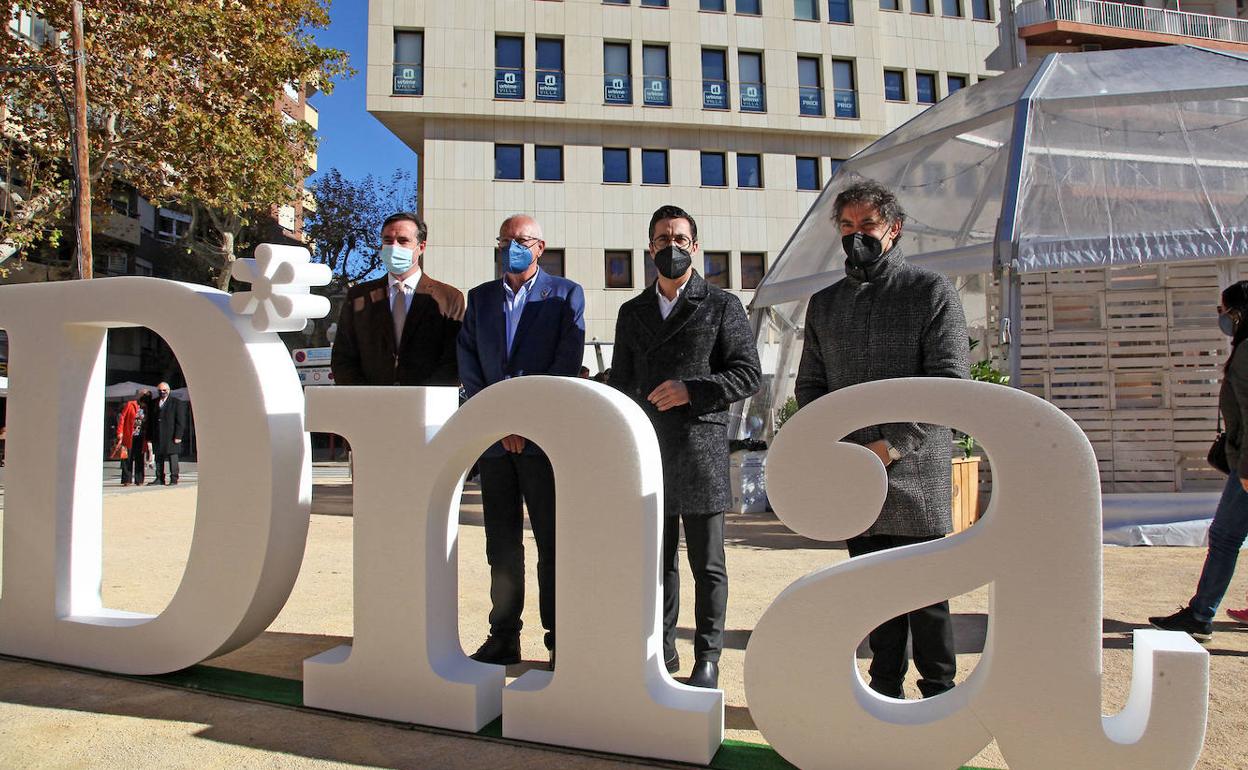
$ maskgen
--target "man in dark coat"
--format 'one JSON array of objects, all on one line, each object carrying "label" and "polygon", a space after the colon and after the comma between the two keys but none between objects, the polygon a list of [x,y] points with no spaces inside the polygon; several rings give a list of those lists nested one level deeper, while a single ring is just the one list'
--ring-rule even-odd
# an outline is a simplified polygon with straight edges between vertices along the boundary
[{"label": "man in dark coat", "polygon": [[649,416],[657,434],[664,471],[663,587],[664,591],[664,656],[669,673],[679,670],[680,662],[674,645],[679,604],[678,522],[683,522],[690,566],[695,580],[695,662],[689,681],[690,685],[716,688],[728,592],[723,533],[724,513],[731,504],[728,439],[728,406],[758,391],[761,374],[755,341],[742,305],[735,296],[707,283],[692,267],[693,256],[699,252],[696,223],[688,213],[673,205],[657,209],[650,223],[649,248],[659,272],[654,283],[621,307],[617,320],[610,384],[635,399]]},{"label": "man in dark coat", "polygon": [[[858,383],[890,378],[923,376],[968,378],[968,337],[963,309],[956,288],[946,276],[907,264],[897,243],[906,217],[893,192],[869,180],[847,187],[835,200],[834,215],[847,257],[845,278],[812,296],[806,313],[804,346],[795,386],[799,408],[826,394]],[[844,439],[872,449],[887,469],[888,491],[880,516],[865,533],[846,542],[851,556],[937,539],[951,531],[951,474],[952,440],[950,428],[920,423],[888,423],[856,431]],[[870,687],[888,697],[903,698],[907,638],[911,636],[920,692],[926,698],[952,688],[957,665],[947,600],[887,621],[868,635],[873,655]]]},{"label": "man in dark coat", "polygon": [[464,312],[464,297],[458,290],[423,273],[423,255],[426,247],[427,225],[414,214],[401,211],[387,218],[383,224],[381,257],[388,275],[351,287],[341,310],[331,357],[331,367],[336,385],[371,385],[458,386],[455,342]]},{"label": "man in dark coat", "polygon": [[155,479],[148,485],[166,485],[165,461],[169,466],[168,484],[175,485],[179,483],[179,458],[189,419],[186,402],[170,396],[170,387],[168,383],[160,382],[157,389],[157,398],[147,419],[147,441],[154,455],[155,469]]},{"label": "man in dark coat", "polygon": [[[465,317],[458,341],[458,361],[464,396],[469,399],[488,386],[513,377],[529,375],[577,376],[584,356],[584,292],[578,283],[546,273],[537,263],[546,246],[540,224],[531,217],[515,214],[502,223],[497,241],[504,277],[478,286],[469,292]],[[544,641],[553,662],[555,645],[555,484],[552,464],[540,448],[519,435],[510,435],[486,450],[479,462],[487,558],[491,571],[490,636],[471,657],[477,661],[505,665],[520,662],[520,634],[524,595],[523,517],[526,506],[538,554],[539,617],[546,631]]]}]

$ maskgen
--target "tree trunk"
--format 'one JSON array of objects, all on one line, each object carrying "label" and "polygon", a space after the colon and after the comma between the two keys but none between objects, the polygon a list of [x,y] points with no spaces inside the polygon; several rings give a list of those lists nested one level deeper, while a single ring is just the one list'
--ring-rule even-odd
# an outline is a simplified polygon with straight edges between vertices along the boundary
[{"label": "tree trunk", "polygon": [[217,288],[228,292],[232,271],[232,265],[236,258],[234,251],[236,234],[230,230],[221,230],[221,252],[222,260],[221,271],[217,278]]}]

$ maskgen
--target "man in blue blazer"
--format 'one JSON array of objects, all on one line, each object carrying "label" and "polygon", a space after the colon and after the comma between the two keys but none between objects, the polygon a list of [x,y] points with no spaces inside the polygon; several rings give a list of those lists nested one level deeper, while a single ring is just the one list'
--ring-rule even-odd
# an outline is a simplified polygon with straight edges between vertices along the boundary
[{"label": "man in blue blazer", "polygon": [[[545,248],[541,226],[530,216],[513,215],[502,223],[497,241],[504,276],[471,289],[457,347],[459,373],[466,398],[499,381],[523,375],[552,375],[577,376],[582,363],[584,340],[584,291],[578,283],[543,272],[537,263]],[[551,464],[540,448],[520,436],[511,434],[485,452],[479,462],[488,562],[491,569],[490,634],[472,658],[478,661],[506,665],[520,662],[520,632],[524,596],[523,505],[527,506],[538,555],[539,610],[547,649],[553,652],[555,641],[555,483]]]}]

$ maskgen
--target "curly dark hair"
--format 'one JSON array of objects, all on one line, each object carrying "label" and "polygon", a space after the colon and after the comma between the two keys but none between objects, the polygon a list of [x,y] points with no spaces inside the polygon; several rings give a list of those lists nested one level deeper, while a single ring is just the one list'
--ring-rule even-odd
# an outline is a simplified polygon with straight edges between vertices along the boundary
[{"label": "curly dark hair", "polygon": [[899,223],[904,225],[906,214],[894,193],[882,184],[873,180],[864,180],[851,185],[840,192],[834,202],[833,223],[838,222],[845,206],[864,204],[874,207],[887,224]]}]

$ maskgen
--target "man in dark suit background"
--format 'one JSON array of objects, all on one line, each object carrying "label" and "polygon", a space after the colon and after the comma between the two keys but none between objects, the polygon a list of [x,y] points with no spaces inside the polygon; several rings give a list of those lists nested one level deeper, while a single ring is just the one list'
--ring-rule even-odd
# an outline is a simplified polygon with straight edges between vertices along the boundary
[{"label": "man in dark suit background", "polygon": [[610,384],[634,398],[650,417],[658,438],[664,473],[664,530],[663,534],[664,656],[669,673],[681,668],[674,641],[679,607],[679,523],[683,522],[689,562],[695,581],[695,661],[688,684],[716,688],[728,593],[724,543],[724,513],[732,503],[729,481],[728,406],[758,391],[761,372],[755,341],[742,305],[735,296],[709,284],[691,265],[699,249],[695,219],[678,207],[664,205],[653,214],[649,231],[649,249],[658,270],[656,282],[621,307],[617,320]]},{"label": "man in dark suit background", "polygon": [[423,273],[423,255],[426,247],[427,225],[414,214],[402,211],[388,217],[382,225],[380,254],[388,275],[352,286],[342,307],[331,357],[331,367],[336,385],[373,385],[454,386],[458,384],[455,343],[464,310],[464,297],[458,290]]},{"label": "man in dark suit background", "polygon": [[[584,342],[584,291],[578,283],[546,273],[537,263],[545,248],[541,226],[531,217],[514,214],[501,224],[497,244],[504,277],[477,286],[469,292],[466,311],[458,339],[458,363],[465,396],[469,399],[486,387],[509,378],[527,375],[577,376],[582,363]],[[487,557],[491,570],[490,636],[472,656],[477,661],[506,665],[520,662],[521,615],[524,602],[523,506],[527,506],[538,555],[539,607],[545,645],[555,655],[555,486],[552,465],[540,448],[518,435],[509,435],[486,451],[479,462]]]},{"label": "man in dark suit background", "polygon": [[189,417],[185,402],[170,395],[170,385],[162,381],[157,388],[157,398],[151,409],[152,414],[148,416],[147,439],[154,455],[156,477],[148,485],[166,485],[165,461],[169,466],[168,484],[176,485],[179,481],[179,459]]}]

